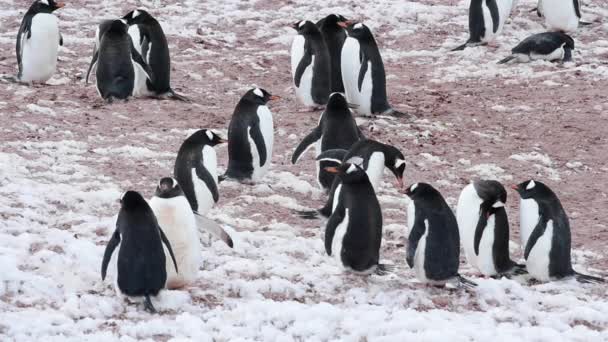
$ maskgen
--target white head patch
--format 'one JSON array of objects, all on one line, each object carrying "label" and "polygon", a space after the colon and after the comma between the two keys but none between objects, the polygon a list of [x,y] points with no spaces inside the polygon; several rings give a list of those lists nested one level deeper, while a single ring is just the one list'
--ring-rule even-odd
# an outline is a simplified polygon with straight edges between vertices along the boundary
[{"label": "white head patch", "polygon": [[48,6],[49,5],[48,0],[39,0],[39,2],[44,4]]},{"label": "white head patch", "polygon": [[256,95],[260,97],[264,97],[263,93],[259,88],[255,88],[253,92]]},{"label": "white head patch", "polygon": [[499,208],[504,207],[504,203],[500,201],[498,201],[494,203],[492,207],[495,208]]},{"label": "white head patch", "polygon": [[140,13],[137,9],[133,11],[132,18],[134,19],[141,14],[141,11]]},{"label": "white head patch", "polygon": [[526,190],[530,190],[534,188],[536,184],[535,183],[532,179],[527,186],[526,189]]},{"label": "white head patch", "polygon": [[303,20],[299,23],[298,27],[301,28],[305,25],[306,21],[307,20]]},{"label": "white head patch", "polygon": [[363,25],[362,23],[358,23],[354,25],[354,29],[360,29],[364,26]]},{"label": "white head patch", "polygon": [[346,171],[347,174],[349,174],[357,170],[356,166],[353,164],[352,163]]},{"label": "white head patch", "polygon": [[363,164],[364,159],[358,156],[354,156],[350,158],[345,162],[347,163],[356,165],[361,167]]},{"label": "white head patch", "polygon": [[398,158],[395,162],[395,168],[399,168],[401,165],[405,164],[405,160],[399,159]]},{"label": "white head patch", "polygon": [[410,192],[412,192],[418,187],[418,183],[413,184],[410,188]]},{"label": "white head patch", "polygon": [[123,193],[120,198],[120,201],[122,201],[125,195],[128,191],[127,191],[123,192]]},{"label": "white head patch", "polygon": [[212,140],[213,140],[214,135],[213,134],[210,130],[206,130],[206,134],[209,139]]},{"label": "white head patch", "polygon": [[120,20],[123,24],[128,25],[127,20],[123,19],[120,19]]}]

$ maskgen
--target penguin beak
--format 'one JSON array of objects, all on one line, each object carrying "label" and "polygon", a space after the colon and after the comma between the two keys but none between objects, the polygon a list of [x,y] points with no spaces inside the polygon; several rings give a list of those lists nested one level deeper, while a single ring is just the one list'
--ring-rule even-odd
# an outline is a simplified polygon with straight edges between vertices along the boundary
[{"label": "penguin beak", "polygon": [[343,28],[346,28],[355,22],[348,20],[345,21],[339,22],[338,21],[338,25]]},{"label": "penguin beak", "polygon": [[293,24],[291,26],[289,26],[297,31],[299,28],[299,23],[301,22],[297,22]]},{"label": "penguin beak", "polygon": [[511,188],[516,191],[520,190],[519,189],[519,186],[517,185],[512,185]]},{"label": "penguin beak", "polygon": [[325,167],[324,170],[328,172],[333,174],[337,174],[339,171],[337,167],[332,166],[330,167]]},{"label": "penguin beak", "polygon": [[227,139],[219,138],[219,140],[218,144],[228,143],[228,140]]},{"label": "penguin beak", "polygon": [[55,6],[57,9],[62,8],[65,6],[65,3],[61,2],[57,2],[55,5]]},{"label": "penguin beak", "polygon": [[275,95],[271,95],[269,99],[270,101],[274,101],[282,99],[280,98],[282,97]]},{"label": "penguin beak", "polygon": [[403,178],[398,176],[396,181],[398,189],[402,189],[404,185]]}]

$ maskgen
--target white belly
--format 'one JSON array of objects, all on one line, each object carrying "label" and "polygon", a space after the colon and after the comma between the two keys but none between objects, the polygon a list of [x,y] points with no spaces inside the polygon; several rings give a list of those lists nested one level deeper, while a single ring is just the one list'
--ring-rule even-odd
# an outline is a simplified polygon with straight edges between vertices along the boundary
[{"label": "white belly", "polygon": [[378,192],[381,179],[384,171],[385,163],[385,158],[383,153],[379,152],[374,152],[370,157],[368,164],[368,168],[367,168],[366,172],[371,183],[375,191]]},{"label": "white belly", "polygon": [[349,220],[349,210],[345,208],[345,213],[343,221],[337,226],[334,235],[332,242],[332,255],[340,264],[340,265],[344,266],[341,259],[341,254],[344,237],[347,231]]},{"label": "white belly", "polygon": [[550,253],[552,244],[553,230],[553,221],[549,219],[545,232],[537,241],[531,250],[526,261],[526,267],[529,273],[536,279],[540,281],[550,281],[549,271]]},{"label": "white belly", "polygon": [[522,245],[522,249],[525,250],[530,235],[538,223],[540,218],[539,213],[539,208],[537,202],[533,199],[522,199],[520,202],[520,234]]},{"label": "white belly", "polygon": [[51,14],[41,14],[34,15],[32,20],[31,29],[31,38],[27,40],[27,34],[22,35],[22,45],[23,49],[22,58],[22,70],[21,81],[26,82],[45,82],[52,77],[56,70],[60,36],[57,17]]},{"label": "white belly", "polygon": [[533,60],[545,60],[549,61],[558,60],[562,60],[564,57],[565,52],[563,48],[563,44],[562,47],[559,48],[547,55],[535,54],[534,53],[530,54],[530,59]]},{"label": "white belly", "polygon": [[371,115],[371,107],[372,85],[371,73],[372,69],[371,60],[368,64],[368,68],[363,81],[360,92],[358,85],[359,74],[361,66],[360,61],[360,47],[359,43],[356,39],[348,37],[345,41],[341,54],[341,63],[342,75],[347,101],[358,106],[355,111],[363,115]]},{"label": "white belly", "polygon": [[202,262],[202,256],[201,252],[202,248],[195,219],[187,199],[183,196],[179,196],[171,199],[161,199],[157,197],[153,197],[150,201],[150,206],[154,212],[160,226],[170,242],[177,262],[179,273],[176,272],[173,261],[167,248],[163,243],[166,260],[167,281],[166,288],[178,288],[190,284],[196,279],[199,268]]},{"label": "white belly", "polygon": [[296,96],[299,101],[306,106],[312,107],[316,105],[312,97],[312,81],[314,69],[314,63],[315,57],[313,54],[311,62],[306,68],[301,77],[299,87],[295,85],[296,70],[304,54],[305,38],[301,35],[297,35],[294,39],[292,46],[291,62],[292,68],[292,79],[294,80],[294,84]]},{"label": "white belly", "polygon": [[153,94],[152,92],[148,90],[147,83],[148,76],[144,69],[141,66],[141,65],[133,61],[132,60],[132,64],[134,69],[134,85],[133,89],[132,96],[139,97],[149,96]]},{"label": "white belly", "polygon": [[314,143],[315,149],[315,161],[317,180],[317,185],[318,183],[320,189],[323,189],[323,186],[319,180],[320,174],[320,161],[316,160],[316,159],[322,152],[322,144],[323,136],[322,136]]},{"label": "white belly", "polygon": [[545,5],[545,0],[543,0],[543,14],[545,18],[545,23],[547,30],[556,31],[560,30],[568,32],[575,32],[578,27],[579,19],[576,15],[573,0],[552,0]]},{"label": "white belly", "polygon": [[476,227],[479,220],[480,206],[483,201],[479,197],[476,192],[473,184],[468,184],[462,191],[458,201],[456,213],[460,237],[463,248],[465,252],[466,258],[469,264],[475,267],[477,266],[477,256],[474,251],[474,239]]},{"label": "white belly", "polygon": [[340,193],[341,193],[342,184],[341,182],[338,186],[337,184],[336,191],[335,189],[332,205],[332,213],[334,212],[339,202]]},{"label": "white belly", "polygon": [[482,5],[483,17],[484,21],[485,31],[484,35],[481,40],[481,41],[486,43],[491,42],[493,41],[495,37],[498,33],[498,31],[497,30],[496,35],[493,31],[493,22],[490,10],[487,6],[485,0]]},{"label": "white belly", "polygon": [[272,114],[267,106],[259,106],[257,112],[260,128],[266,147],[266,160],[264,165],[260,165],[259,153],[255,144],[251,138],[248,129],[248,136],[251,147],[254,172],[253,170],[252,180],[257,181],[261,180],[268,170],[270,166],[272,157],[274,137],[274,130]]},{"label": "white belly", "polygon": [[211,192],[204,181],[199,178],[196,173],[196,169],[192,167],[191,173],[194,189],[195,194],[198,206],[197,212],[202,215],[206,215],[208,213],[215,203]]},{"label": "white belly", "polygon": [[479,248],[479,254],[477,257],[477,267],[481,273],[487,276],[493,276],[497,273],[494,262],[493,255],[493,247],[495,236],[495,215],[491,215],[487,221],[487,225],[484,230],[480,243]]},{"label": "white belly", "polygon": [[140,31],[137,25],[133,25],[129,27],[128,33],[130,36],[132,40],[134,48],[135,48],[140,55],[141,55],[142,52],[140,42]]},{"label": "white belly", "polygon": [[420,239],[417,246],[416,252],[414,258],[414,269],[416,276],[418,280],[424,283],[429,282],[426,276],[426,272],[424,266],[425,262],[425,258],[426,240],[428,233],[428,220],[425,220],[425,226],[426,228],[424,233]]},{"label": "white belly", "polygon": [[498,28],[496,32],[493,31],[493,22],[491,14],[485,2],[482,7],[483,11],[484,18],[484,22],[486,29],[484,37],[482,38],[482,42],[486,42],[486,43],[494,41],[497,36],[501,33],[503,28],[506,21],[509,17],[514,6],[514,2],[511,0],[497,0],[497,4],[499,19]]}]

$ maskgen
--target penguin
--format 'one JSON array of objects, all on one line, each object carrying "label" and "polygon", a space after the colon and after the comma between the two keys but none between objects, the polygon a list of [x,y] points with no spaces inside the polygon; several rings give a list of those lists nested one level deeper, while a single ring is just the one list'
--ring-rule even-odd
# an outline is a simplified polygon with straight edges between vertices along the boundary
[{"label": "penguin", "polygon": [[377,44],[369,28],[361,23],[340,22],[340,25],[346,28],[348,36],[344,43],[341,54],[341,64],[342,78],[348,102],[356,105],[356,112],[361,115],[366,116],[378,114],[399,116],[406,115],[392,108],[388,102],[386,90],[386,78],[384,66]]},{"label": "penguin", "polygon": [[140,50],[144,60],[150,67],[151,71],[150,79],[145,84],[150,95],[161,97],[168,96],[176,100],[189,102],[189,99],[176,93],[171,87],[170,83],[171,67],[169,49],[166,37],[159,22],[145,10],[137,9],[130,12],[123,17],[129,26],[137,26],[140,36],[140,40],[136,42],[140,47]]},{"label": "penguin", "polygon": [[416,276],[421,282],[441,287],[448,283],[452,283],[459,287],[474,288],[476,284],[458,274],[460,247],[459,229],[456,218],[440,193],[430,185],[425,183],[415,183],[405,190],[406,195],[411,199],[408,208],[407,221],[410,233],[409,232],[406,260],[407,264],[414,269]]},{"label": "penguin", "polygon": [[[348,150],[353,144],[364,137],[357,125],[344,95],[340,93],[332,93],[330,97],[325,110],[320,117],[318,126],[301,141],[294,151],[291,161],[295,165],[303,153],[314,144],[317,156],[324,151],[331,149],[344,149]],[[325,161],[317,161],[317,180],[321,188],[327,190],[331,187],[335,175],[326,171],[324,167],[335,165],[335,163]]]},{"label": "penguin", "polygon": [[[349,151],[335,149],[326,151],[320,154],[317,158],[318,161],[327,161],[340,163],[351,158],[356,157],[362,158],[361,166],[367,174],[372,185],[375,191],[379,191],[380,182],[382,178],[384,168],[387,168],[395,176],[398,189],[403,188],[403,182],[406,166],[406,162],[403,153],[393,146],[370,139],[363,139],[354,143]],[[329,217],[332,212],[332,205],[334,197],[339,197],[341,186],[340,178],[336,177],[333,182],[325,206],[320,209],[312,211],[300,211],[296,212],[303,218],[308,219],[313,219],[317,218],[319,214],[324,217]]]},{"label": "penguin", "polygon": [[330,92],[331,84],[331,64],[328,48],[322,34],[317,26],[310,21],[303,20],[293,25],[298,34],[293,41],[291,51],[291,55],[292,75],[297,99],[305,106],[314,110],[323,106],[327,103]]},{"label": "penguin", "polygon": [[510,0],[471,0],[469,11],[469,38],[466,43],[452,50],[453,51],[463,50],[467,47],[486,45],[494,40],[501,32],[506,21],[510,15],[516,1]]},{"label": "penguin", "polygon": [[271,163],[274,139],[273,115],[266,104],[270,101],[280,99],[280,97],[272,95],[262,88],[255,88],[248,91],[241,99],[236,107],[229,125],[228,136],[228,145],[229,161],[225,177],[243,181],[251,181],[256,182],[262,179],[268,170]]},{"label": "penguin", "polygon": [[512,187],[521,196],[520,207],[520,232],[527,270],[532,277],[543,282],[572,277],[583,283],[603,283],[605,279],[582,274],[573,270],[571,260],[571,232],[568,218],[556,194],[547,186],[539,181],[529,180]]},{"label": "penguin", "polygon": [[346,270],[358,273],[384,275],[393,271],[393,266],[378,263],[382,237],[382,212],[374,190],[365,171],[359,166],[349,160],[338,167],[327,167],[327,171],[335,173],[341,179],[343,188],[339,197],[334,202],[334,210],[326,225],[325,236],[325,248],[328,256],[335,256]]},{"label": "penguin", "polygon": [[572,60],[572,50],[574,50],[574,40],[568,35],[562,32],[546,32],[535,34],[525,39],[512,49],[512,54],[498,62],[498,64],[503,64],[511,61],[523,63],[529,62],[535,60],[545,60],[552,61],[561,60],[567,62]]},{"label": "penguin", "polygon": [[545,17],[545,26],[550,31],[554,31],[573,32],[577,30],[581,18],[580,5],[579,0],[568,0],[552,1],[546,5],[544,5],[544,0],[539,0],[537,8],[537,13],[539,17]]},{"label": "penguin", "polygon": [[174,167],[174,176],[179,183],[193,211],[205,216],[213,206],[219,199],[217,165],[217,158],[214,146],[227,142],[210,130],[203,129],[196,132],[187,138],[182,144],[177,155]]},{"label": "penguin", "polygon": [[509,250],[509,224],[505,206],[507,198],[507,193],[501,182],[490,180],[479,180],[466,185],[460,195],[457,206],[457,221],[461,240],[468,263],[476,268],[484,275],[490,277],[520,275],[525,273],[525,266],[517,264],[510,259]]},{"label": "penguin", "polygon": [[17,36],[16,47],[16,51],[18,66],[17,82],[30,83],[38,82],[43,83],[49,80],[56,71],[59,46],[63,46],[63,39],[59,31],[58,18],[52,13],[56,10],[64,7],[64,3],[51,0],[35,0],[23,17]]},{"label": "penguin", "polygon": [[194,282],[202,262],[202,247],[194,214],[177,180],[167,177],[161,179],[156,189],[155,195],[150,199],[149,204],[162,230],[166,235],[175,253],[175,259],[179,273],[174,270],[171,260],[167,259],[165,267],[167,274],[165,288],[172,289],[182,288]]},{"label": "penguin", "polygon": [[120,245],[116,265],[117,275],[116,282],[117,292],[129,297],[144,297],[145,309],[152,313],[156,312],[149,296],[156,296],[165,285],[167,279],[166,260],[163,244],[167,249],[173,261],[173,267],[178,273],[178,266],[169,240],[160,227],[152,210],[144,198],[137,191],[127,191],[121,198],[121,208],[117,218],[116,229],[106,247],[103,258],[101,272],[102,280],[105,280],[107,268],[114,250]]},{"label": "penguin", "polygon": [[316,23],[324,39],[329,53],[330,61],[331,78],[330,85],[331,83],[330,93],[337,92],[345,93],[344,86],[342,81],[341,64],[341,51],[347,36],[345,29],[338,23],[344,23],[348,24],[348,20],[344,16],[337,14],[330,14]]},{"label": "penguin", "polygon": [[104,100],[111,102],[115,99],[126,99],[131,96],[137,95],[138,84],[142,84],[145,80],[150,77],[150,69],[141,56],[134,47],[132,40],[128,32],[128,27],[123,20],[106,20],[101,23],[96,32],[94,51],[91,62],[87,71],[85,82],[88,83],[89,75],[92,69],[96,67],[96,84],[98,92]]}]

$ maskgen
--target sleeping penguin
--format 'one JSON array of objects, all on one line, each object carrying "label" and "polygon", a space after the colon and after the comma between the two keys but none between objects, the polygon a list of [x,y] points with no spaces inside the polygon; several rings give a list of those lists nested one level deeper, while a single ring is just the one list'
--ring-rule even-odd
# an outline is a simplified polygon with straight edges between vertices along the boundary
[{"label": "sleeping penguin", "polygon": [[500,33],[514,6],[516,1],[512,0],[471,0],[469,10],[469,38],[466,43],[452,50],[453,51],[463,50],[468,47],[483,45],[493,42]]},{"label": "sleeping penguin", "polygon": [[452,211],[440,193],[430,185],[425,183],[415,183],[406,189],[405,193],[411,200],[408,207],[407,220],[409,231],[408,243],[406,255],[406,262],[414,271],[419,281],[439,287],[443,287],[447,282],[460,287],[474,288],[476,284],[458,274],[460,250],[460,241],[457,221]]},{"label": "sleeping penguin", "polygon": [[137,191],[127,191],[121,198],[121,207],[116,224],[116,229],[106,247],[103,258],[101,272],[102,280],[105,280],[108,265],[115,249],[119,246],[119,251],[116,259],[116,286],[117,292],[128,297],[144,297],[145,309],[152,313],[156,312],[149,296],[156,296],[165,285],[167,279],[166,262],[166,257],[163,247],[163,243],[170,254],[176,272],[178,272],[178,266],[170,242],[160,227],[152,210],[146,201]]},{"label": "sleeping penguin", "polygon": [[568,217],[555,193],[548,186],[538,181],[531,180],[512,186],[521,196],[520,207],[520,231],[527,271],[536,279],[543,282],[571,277],[575,277],[580,283],[603,283],[604,279],[579,273],[573,270],[571,260],[571,232]]},{"label": "sleeping penguin", "polygon": [[567,62],[572,60],[572,50],[574,50],[574,40],[568,35],[562,32],[546,32],[535,34],[525,39],[512,49],[512,54],[498,62],[498,64],[503,64],[511,61],[516,62],[524,63],[536,60],[541,60],[554,61],[561,60]]},{"label": "sleeping penguin", "polygon": [[17,80],[20,82],[29,83],[38,82],[43,83],[50,79],[56,71],[58,52],[59,46],[63,44],[63,39],[59,31],[58,18],[52,13],[58,9],[64,7],[64,3],[51,0],[35,0],[23,17],[17,36],[16,51],[18,66],[18,71]]},{"label": "sleeping penguin", "polygon": [[393,270],[392,266],[378,263],[382,237],[382,212],[373,188],[365,171],[355,163],[360,162],[360,158],[353,158],[342,164],[339,168],[333,167],[328,167],[327,172],[336,172],[342,183],[342,190],[339,197],[334,200],[334,210],[326,225],[325,236],[325,250],[329,256],[335,256],[345,269],[355,273],[385,275]]}]

